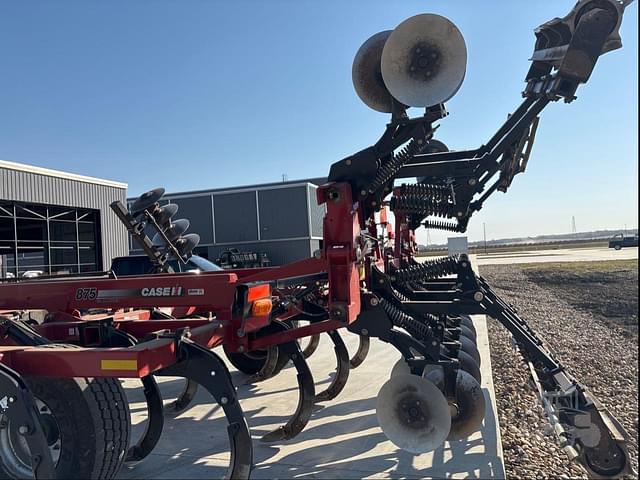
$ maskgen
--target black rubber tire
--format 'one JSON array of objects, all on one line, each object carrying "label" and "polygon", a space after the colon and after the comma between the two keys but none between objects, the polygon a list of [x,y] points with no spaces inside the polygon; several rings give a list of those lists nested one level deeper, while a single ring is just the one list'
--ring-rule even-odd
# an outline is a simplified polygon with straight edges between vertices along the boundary
[{"label": "black rubber tire", "polygon": [[472,320],[469,316],[461,316],[460,319],[460,325],[463,325],[471,330],[476,334],[476,330],[474,324]]},{"label": "black rubber tire", "polygon": [[460,350],[458,353],[458,359],[460,363],[460,368],[468,373],[479,383],[481,383],[481,373],[479,367],[470,355],[464,351]]},{"label": "black rubber tire", "polygon": [[[73,479],[83,479],[94,478],[109,479],[115,477],[121,466],[128,450],[130,434],[130,420],[128,403],[123,389],[119,381],[113,378],[49,378],[24,376],[25,380],[34,396],[46,404],[57,423],[61,439],[60,454],[56,467],[56,478]],[[5,469],[0,458],[0,478],[12,478]]]},{"label": "black rubber tire", "polygon": [[[456,376],[456,387],[454,403],[457,404],[458,414],[451,419],[451,428],[447,437],[448,440],[459,440],[464,439],[476,431],[481,428],[486,409],[485,399],[480,384],[465,371],[459,370]],[[444,389],[444,378],[442,370],[436,370],[428,373],[425,378],[433,383],[442,390]]]},{"label": "black rubber tire", "polygon": [[476,345],[474,341],[463,335],[458,338],[462,345],[461,349],[466,353],[471,356],[478,366],[481,366],[481,357]]},{"label": "black rubber tire", "polygon": [[[230,352],[224,346],[223,348],[226,356],[235,368],[244,373],[250,375],[257,373],[261,370],[266,360],[266,351],[258,351],[252,352],[248,355],[244,353]],[[264,353],[264,356],[260,355]]]},{"label": "black rubber tire", "polygon": [[475,344],[477,337],[476,332],[468,327],[463,325],[460,325],[459,327],[461,331],[461,335],[463,335],[467,337],[473,341]]}]

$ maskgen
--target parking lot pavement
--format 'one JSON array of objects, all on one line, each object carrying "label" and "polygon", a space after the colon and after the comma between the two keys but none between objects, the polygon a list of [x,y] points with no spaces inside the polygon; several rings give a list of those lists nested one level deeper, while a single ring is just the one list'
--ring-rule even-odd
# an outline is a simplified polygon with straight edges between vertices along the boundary
[{"label": "parking lot pavement", "polygon": [[[376,416],[376,396],[399,355],[393,347],[372,338],[370,354],[361,366],[352,371],[344,391],[335,399],[318,405],[304,431],[294,439],[276,444],[263,444],[258,438],[285,423],[296,407],[298,398],[295,369],[289,367],[272,379],[253,385],[243,384],[247,377],[240,372],[231,371],[253,437],[254,467],[252,478],[443,478],[504,478],[504,468],[492,381],[488,339],[484,317],[475,317],[482,363],[483,389],[487,402],[487,412],[482,430],[465,441],[449,442],[434,452],[416,455],[397,449],[385,436],[379,427]],[[226,423],[220,409],[208,394],[200,389],[190,409],[176,417],[167,417],[162,438],[151,455],[137,464],[124,465],[118,478],[219,478],[225,474],[229,456]],[[316,383],[316,392],[326,388],[336,367],[332,344],[324,335],[319,348],[309,361]],[[146,410],[142,390],[137,381],[125,380],[125,386],[132,405],[133,439],[138,439],[144,429]],[[160,382],[165,401],[175,398],[181,389],[184,380],[162,378]],[[358,337],[345,331],[343,336],[351,354],[357,349]]]},{"label": "parking lot pavement", "polygon": [[623,260],[638,259],[638,247],[624,248],[618,251],[604,247],[600,248],[583,248],[567,249],[545,250],[534,250],[519,252],[506,252],[490,253],[486,255],[481,253],[477,254],[477,264],[481,266],[491,264],[508,264],[531,263],[554,262],[594,261],[613,260]]}]

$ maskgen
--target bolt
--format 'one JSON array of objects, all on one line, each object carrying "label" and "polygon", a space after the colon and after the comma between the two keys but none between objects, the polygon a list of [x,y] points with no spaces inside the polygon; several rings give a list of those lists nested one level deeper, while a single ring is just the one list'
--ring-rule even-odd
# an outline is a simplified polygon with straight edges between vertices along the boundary
[{"label": "bolt", "polygon": [[432,346],[437,346],[438,344],[438,342],[434,340],[433,342],[432,340]]},{"label": "bolt", "polygon": [[15,398],[13,397],[9,397],[8,401],[11,403],[13,403],[15,400]]},{"label": "bolt", "polygon": [[474,186],[476,183],[476,179],[472,178],[471,177],[468,181],[468,183],[470,186]]},{"label": "bolt", "polygon": [[29,427],[26,425],[21,425],[18,430],[20,435],[27,435],[29,432]]},{"label": "bolt", "polygon": [[216,374],[216,372],[215,371],[211,371],[210,374],[211,376],[215,376]]},{"label": "bolt", "polygon": [[362,335],[367,336],[369,333],[367,329],[362,329],[361,332]]},{"label": "bolt", "polygon": [[372,201],[371,204],[371,205],[375,207],[377,204],[377,202],[376,201]]},{"label": "bolt", "polygon": [[221,397],[220,402],[221,404],[226,405],[228,402],[228,398],[226,396],[222,396],[224,397]]},{"label": "bolt", "polygon": [[295,360],[297,357],[297,353],[296,355],[295,353],[291,355],[291,359]]},{"label": "bolt", "polygon": [[464,269],[465,268],[469,265],[465,262],[462,262],[461,265]]},{"label": "bolt", "polygon": [[418,145],[422,145],[423,143],[423,139],[418,139],[417,142]]},{"label": "bolt", "polygon": [[463,216],[463,212],[459,211],[458,213],[457,211],[457,216],[460,217],[462,217]]},{"label": "bolt", "polygon": [[352,162],[350,159],[347,159],[345,162],[346,165],[349,166],[353,163]]},{"label": "bolt", "polygon": [[483,300],[484,296],[482,292],[478,291],[479,292],[475,292],[473,297],[475,301],[479,302]]},{"label": "bolt", "polygon": [[243,353],[245,350],[244,346],[239,346],[237,351],[240,353]]},{"label": "bolt", "polygon": [[373,296],[370,300],[370,305],[375,307],[376,306],[380,303],[379,302],[378,298],[374,297]]},{"label": "bolt", "polygon": [[244,337],[245,333],[243,329],[238,329],[236,333],[238,337]]},{"label": "bolt", "polygon": [[362,195],[360,196],[365,196],[367,195],[367,191],[365,190],[361,190],[360,194]]},{"label": "bolt", "polygon": [[425,74],[426,77],[430,77],[432,74],[432,72],[431,71],[427,71]]},{"label": "bolt", "polygon": [[418,402],[417,400],[415,403],[415,406],[419,406],[420,404],[419,400]]},{"label": "bolt", "polygon": [[384,284],[384,279],[380,279],[379,282],[380,284]]}]

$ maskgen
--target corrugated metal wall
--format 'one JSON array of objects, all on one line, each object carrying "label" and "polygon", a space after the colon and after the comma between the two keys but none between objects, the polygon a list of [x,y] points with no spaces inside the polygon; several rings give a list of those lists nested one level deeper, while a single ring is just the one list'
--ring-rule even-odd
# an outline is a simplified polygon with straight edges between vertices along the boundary
[{"label": "corrugated metal wall", "polygon": [[102,248],[103,268],[108,269],[112,258],[128,254],[128,235],[125,228],[108,206],[116,199],[126,203],[126,188],[122,188],[86,182],[0,167],[0,199],[5,200],[84,208],[96,209],[100,211],[100,221]]},{"label": "corrugated metal wall", "polygon": [[311,231],[311,236],[321,238],[323,235],[323,221],[326,210],[326,205],[324,204],[318,205],[317,200],[317,187],[313,185],[308,185],[308,200]]}]

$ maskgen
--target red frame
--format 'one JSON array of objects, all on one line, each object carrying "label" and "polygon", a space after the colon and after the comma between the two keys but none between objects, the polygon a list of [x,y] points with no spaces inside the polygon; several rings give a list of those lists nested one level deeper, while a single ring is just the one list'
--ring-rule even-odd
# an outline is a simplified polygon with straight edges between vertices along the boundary
[{"label": "red frame", "polygon": [[[328,183],[318,189],[318,203],[328,205],[324,221],[324,248],[319,258],[312,258],[289,264],[285,266],[192,274],[161,274],[118,278],[102,277],[80,277],[36,280],[0,284],[0,309],[43,309],[50,312],[44,324],[36,328],[42,335],[56,341],[78,342],[80,327],[90,328],[90,321],[110,318],[116,328],[141,339],[155,332],[189,327],[193,341],[210,348],[223,344],[229,351],[247,351],[265,348],[315,334],[341,328],[356,320],[360,312],[360,287],[361,277],[357,258],[361,231],[372,226],[364,223],[358,203],[352,198],[351,187],[348,183]],[[166,338],[144,342],[135,347],[110,349],[94,348],[62,349],[15,346],[6,338],[0,340],[0,361],[24,374],[50,376],[141,377],[175,362],[175,340]],[[278,281],[325,273],[329,284],[328,309],[331,319],[252,340],[246,334],[266,326],[270,321],[270,316],[254,317],[238,308],[241,293],[252,286],[260,287],[264,284],[277,285]],[[150,320],[148,308],[167,307],[215,312],[215,320],[196,318],[182,319]],[[135,364],[135,369],[101,369],[102,361],[124,362],[130,367]],[[80,310],[109,309],[111,313],[80,316]]]}]

